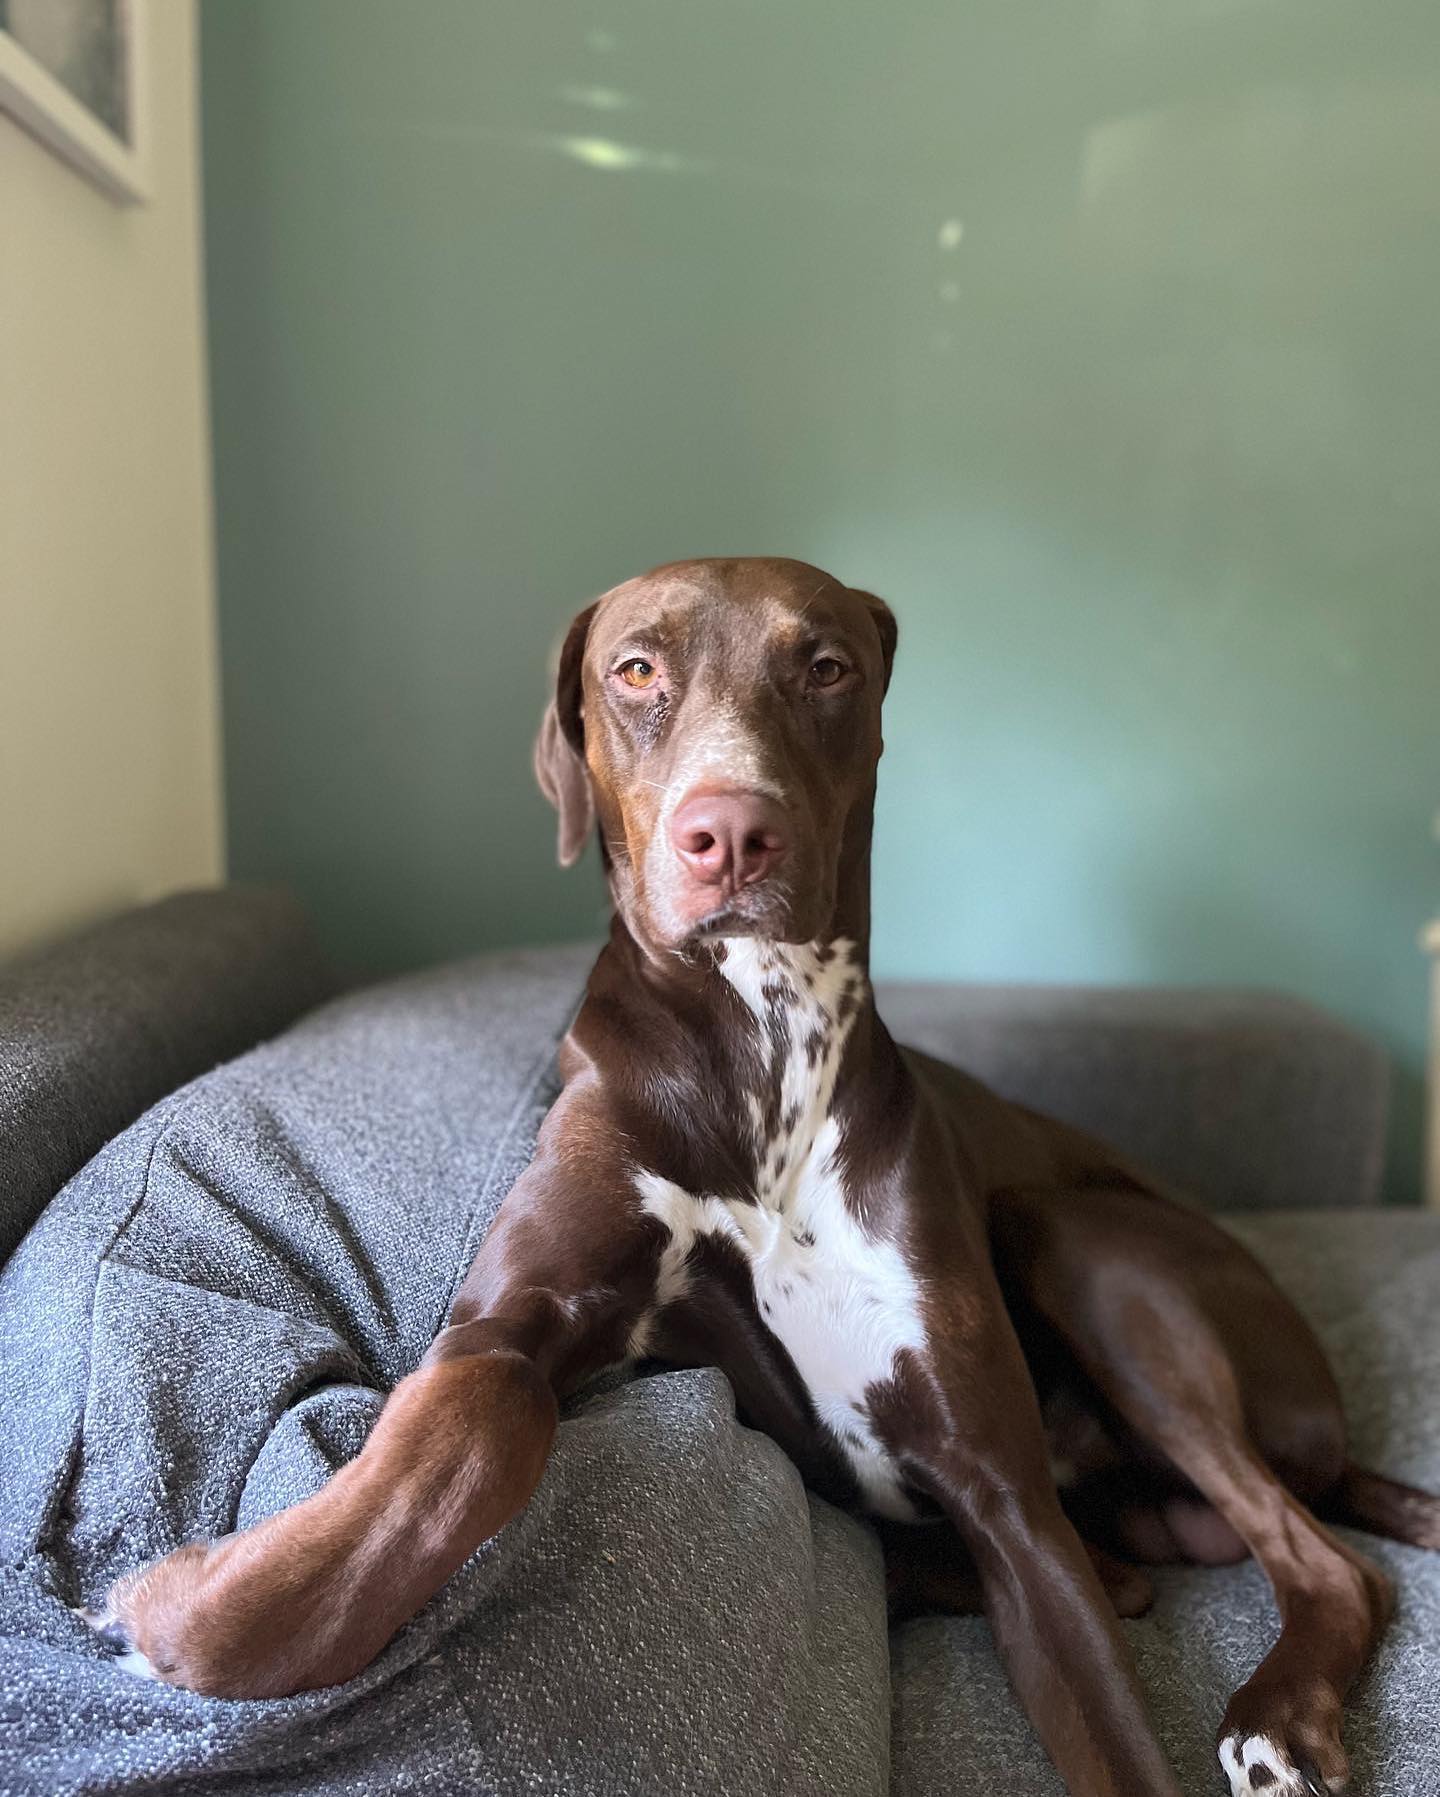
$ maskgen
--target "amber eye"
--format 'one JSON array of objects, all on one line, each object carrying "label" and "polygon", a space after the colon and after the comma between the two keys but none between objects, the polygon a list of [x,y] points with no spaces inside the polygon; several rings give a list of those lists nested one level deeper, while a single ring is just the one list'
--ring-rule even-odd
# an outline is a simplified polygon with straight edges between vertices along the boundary
[{"label": "amber eye", "polygon": [[624,682],[631,687],[641,689],[651,687],[658,677],[658,671],[654,665],[643,658],[635,657],[621,664],[617,671]]},{"label": "amber eye", "polygon": [[832,657],[820,657],[811,664],[809,675],[812,684],[822,688],[833,687],[842,679],[847,671],[846,667],[838,660]]}]

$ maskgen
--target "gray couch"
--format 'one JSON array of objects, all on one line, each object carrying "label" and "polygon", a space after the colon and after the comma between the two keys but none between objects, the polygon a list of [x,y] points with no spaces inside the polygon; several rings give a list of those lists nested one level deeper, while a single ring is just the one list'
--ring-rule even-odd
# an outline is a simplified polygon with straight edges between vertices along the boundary
[{"label": "gray couch", "polygon": [[[0,1240],[10,1253],[0,1287],[0,1792],[652,1793],[1056,1797],[1058,1790],[999,1674],[982,1620],[922,1619],[887,1632],[879,1555],[868,1529],[807,1494],[778,1449],[737,1424],[726,1381],[705,1370],[604,1381],[572,1406],[540,1494],[351,1685],[280,1702],[225,1704],[133,1679],[116,1669],[71,1612],[123,1571],[190,1536],[247,1525],[311,1491],[361,1444],[387,1390],[421,1356],[551,1097],[554,1045],[577,999],[590,948],[502,953],[335,998],[297,910],[277,894],[230,892],[167,900],[0,977]],[[1440,1487],[1440,1422],[1435,1401],[1440,1218],[1378,1210],[1384,1064],[1372,1047],[1304,1004],[1252,993],[1096,992],[908,986],[881,991],[896,1034],[965,1063],[1008,1092],[1097,1128],[1213,1204],[1275,1269],[1330,1342],[1351,1404],[1357,1453],[1393,1473]],[[1274,1635],[1263,1578],[1248,1565],[1225,1571],[1163,1570],[1152,1615],[1127,1625],[1162,1735],[1189,1792],[1220,1788],[1211,1743],[1224,1701]],[[1356,1700],[1349,1730],[1360,1788],[1370,1797],[1440,1794],[1440,1559],[1380,1546],[1402,1582],[1402,1614]]]}]

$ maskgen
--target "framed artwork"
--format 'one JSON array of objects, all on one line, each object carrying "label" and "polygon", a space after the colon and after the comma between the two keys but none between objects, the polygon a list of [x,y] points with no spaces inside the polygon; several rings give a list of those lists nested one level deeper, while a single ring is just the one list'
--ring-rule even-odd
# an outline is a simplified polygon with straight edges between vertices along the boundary
[{"label": "framed artwork", "polygon": [[143,76],[143,0],[0,0],[0,107],[119,203],[134,203],[147,198],[146,127]]}]

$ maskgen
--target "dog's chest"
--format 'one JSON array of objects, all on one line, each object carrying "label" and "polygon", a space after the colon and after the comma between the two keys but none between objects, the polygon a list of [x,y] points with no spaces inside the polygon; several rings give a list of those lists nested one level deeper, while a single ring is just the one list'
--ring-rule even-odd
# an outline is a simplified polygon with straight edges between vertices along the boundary
[{"label": "dog's chest", "polygon": [[[894,1463],[875,1436],[868,1411],[871,1388],[891,1376],[898,1353],[924,1345],[915,1280],[898,1247],[866,1230],[846,1200],[842,1176],[840,1123],[831,1109],[836,1080],[863,979],[842,942],[829,951],[732,943],[724,970],[755,1016],[766,1075],[746,1100],[755,1167],[753,1193],[734,1198],[689,1191],[651,1171],[636,1179],[642,1204],[669,1232],[657,1281],[656,1312],[684,1298],[694,1275],[692,1253],[699,1238],[716,1235],[732,1244],[748,1266],[759,1318],[789,1356],[823,1425],[848,1461],[867,1506],[883,1514],[908,1518],[914,1514]],[[643,1351],[648,1318],[634,1346]]]}]

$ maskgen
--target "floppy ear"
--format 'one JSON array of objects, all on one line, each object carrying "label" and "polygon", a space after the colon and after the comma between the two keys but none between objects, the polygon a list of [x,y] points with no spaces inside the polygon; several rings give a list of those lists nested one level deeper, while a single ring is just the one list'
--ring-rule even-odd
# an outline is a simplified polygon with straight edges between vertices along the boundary
[{"label": "floppy ear", "polygon": [[596,607],[592,604],[579,614],[569,628],[560,652],[554,696],[545,708],[534,752],[534,768],[540,788],[559,814],[557,854],[561,865],[569,867],[579,858],[594,822],[594,803],[585,759],[582,695],[582,664],[590,623]]},{"label": "floppy ear", "polygon": [[860,589],[852,589],[859,598],[864,601],[874,620],[879,634],[882,651],[884,671],[884,687],[888,689],[898,638],[898,625],[893,613],[886,603],[875,595]]}]

